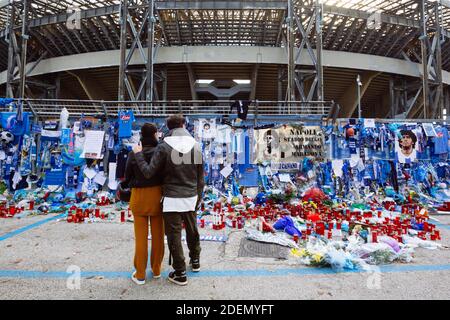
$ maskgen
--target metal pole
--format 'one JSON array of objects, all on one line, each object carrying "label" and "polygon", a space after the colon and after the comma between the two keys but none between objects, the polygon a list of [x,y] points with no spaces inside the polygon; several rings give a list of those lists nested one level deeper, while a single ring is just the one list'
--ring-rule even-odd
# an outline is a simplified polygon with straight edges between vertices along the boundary
[{"label": "metal pole", "polygon": [[128,0],[122,0],[121,5],[121,11],[120,24],[121,28],[120,41],[120,63],[119,72],[118,95],[118,101],[125,101],[125,81],[126,73],[125,75],[126,63],[126,58],[127,36],[127,27],[128,5]]},{"label": "metal pole", "polygon": [[167,104],[166,101],[167,101],[168,77],[167,68],[165,65],[162,69],[163,81],[163,86],[162,91],[164,104],[163,102],[163,113],[165,113]]},{"label": "metal pole", "polygon": [[435,14],[436,28],[436,32],[435,36],[437,40],[436,45],[435,57],[436,59],[435,70],[436,74],[437,86],[436,91],[437,89],[436,96],[437,101],[436,105],[437,107],[432,116],[433,119],[437,116],[442,116],[443,104],[444,97],[443,96],[442,68],[442,63],[441,40],[441,32],[440,19],[439,2],[435,2]]},{"label": "metal pole", "polygon": [[14,3],[11,3],[8,8],[9,12],[9,25],[7,26],[8,30],[8,63],[7,80],[7,84],[6,95],[10,98],[14,98],[13,81],[14,81],[15,55],[14,50],[13,41],[12,37],[15,37],[14,29],[15,17],[16,16],[15,11]]},{"label": "metal pole", "polygon": [[358,105],[358,118],[361,119],[362,117],[361,105],[360,96],[360,89],[361,83],[360,76],[358,73],[357,78],[357,83]]},{"label": "metal pole", "polygon": [[[295,101],[295,72],[294,49],[294,45],[295,40],[294,29],[294,13],[293,2],[292,0],[288,0],[288,26],[287,30],[288,52],[288,83],[287,87],[288,95],[288,102]],[[290,103],[289,106],[290,108]]]},{"label": "metal pole", "polygon": [[25,94],[26,73],[25,72],[26,63],[27,49],[27,42],[28,38],[27,31],[28,9],[28,4],[29,4],[27,0],[23,0],[23,4],[22,25],[22,29],[21,36],[22,40],[21,49],[21,53],[20,78],[20,85],[19,98],[24,98]]},{"label": "metal pole", "polygon": [[[323,86],[323,76],[322,53],[322,17],[323,9],[322,5],[319,0],[316,0],[315,4],[316,8],[316,44],[317,66],[317,77],[318,81],[317,86],[317,101],[324,101]],[[322,106],[323,108],[323,103]]]},{"label": "metal pole", "polygon": [[146,82],[146,100],[152,102],[153,100],[153,89],[154,85],[153,84],[154,80],[153,75],[153,70],[154,36],[154,0],[147,0],[149,5],[148,26],[147,44],[148,48],[147,47],[147,52],[148,58],[147,56],[146,77],[147,81]]},{"label": "metal pole", "polygon": [[424,119],[427,119],[428,113],[429,100],[428,89],[428,65],[427,43],[428,38],[427,31],[427,25],[426,27],[427,19],[425,10],[426,4],[426,0],[421,0],[420,6],[420,10],[421,24],[422,34],[420,38],[421,42],[422,69],[423,75],[422,74],[423,98],[423,103]]},{"label": "metal pole", "polygon": [[279,103],[283,100],[282,83],[282,79],[281,81],[282,75],[282,70],[279,66],[278,68],[277,85],[277,98],[279,102],[278,104],[278,111],[281,115],[281,111],[282,103]]}]

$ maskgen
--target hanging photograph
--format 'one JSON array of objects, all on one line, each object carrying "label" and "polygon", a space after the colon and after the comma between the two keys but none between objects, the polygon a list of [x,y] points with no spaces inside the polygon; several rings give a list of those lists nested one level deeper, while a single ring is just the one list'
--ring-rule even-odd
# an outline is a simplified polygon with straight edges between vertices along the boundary
[{"label": "hanging photograph", "polygon": [[417,137],[415,133],[411,130],[400,130],[400,134],[396,138],[395,151],[396,149],[396,156],[399,162],[404,164],[407,163],[411,163],[416,161],[417,151]]}]

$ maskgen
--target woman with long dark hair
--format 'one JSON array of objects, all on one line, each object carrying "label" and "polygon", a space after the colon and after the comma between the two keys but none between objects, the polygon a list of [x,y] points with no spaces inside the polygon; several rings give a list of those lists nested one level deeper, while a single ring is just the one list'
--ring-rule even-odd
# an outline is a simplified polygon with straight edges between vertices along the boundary
[{"label": "woman with long dark hair", "polygon": [[[149,222],[151,227],[151,256],[150,261],[154,279],[161,277],[161,267],[164,255],[164,226],[161,208],[162,186],[162,178],[158,175],[154,176],[150,179],[145,178],[137,165],[134,152],[130,151],[126,166],[125,178],[123,184],[131,189],[130,208],[134,217],[135,247],[134,266],[136,270],[133,274],[131,280],[137,284],[141,285],[145,284],[148,255],[148,244]],[[154,154],[156,148],[158,144],[157,129],[155,125],[146,122],[141,129],[141,142],[145,159],[149,163]]]}]

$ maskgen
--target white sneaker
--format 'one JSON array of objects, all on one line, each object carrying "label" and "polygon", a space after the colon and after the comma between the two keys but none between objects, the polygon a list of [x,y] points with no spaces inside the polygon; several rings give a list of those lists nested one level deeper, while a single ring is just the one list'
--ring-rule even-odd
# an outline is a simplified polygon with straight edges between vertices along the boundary
[{"label": "white sneaker", "polygon": [[161,274],[157,275],[154,275],[153,273],[153,278],[156,279],[157,279],[161,278]]},{"label": "white sneaker", "polygon": [[145,280],[141,280],[137,279],[135,275],[136,275],[136,271],[134,272],[133,273],[131,277],[131,280],[138,285],[143,285],[145,284]]}]

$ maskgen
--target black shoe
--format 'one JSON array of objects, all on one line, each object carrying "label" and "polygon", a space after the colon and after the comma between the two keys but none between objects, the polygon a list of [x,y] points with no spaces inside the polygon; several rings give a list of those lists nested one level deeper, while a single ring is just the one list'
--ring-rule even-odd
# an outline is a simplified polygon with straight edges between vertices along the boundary
[{"label": "black shoe", "polygon": [[190,262],[191,268],[192,266],[192,271],[195,272],[199,272],[200,270],[200,264],[199,259],[191,259]]},{"label": "black shoe", "polygon": [[168,279],[169,281],[182,286],[187,285],[188,281],[186,276],[186,272],[185,271],[181,272],[173,271],[174,272],[170,272]]}]

